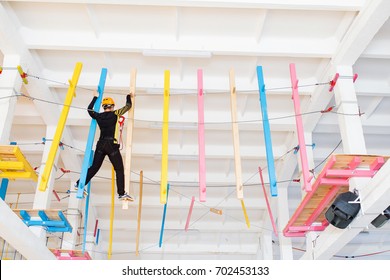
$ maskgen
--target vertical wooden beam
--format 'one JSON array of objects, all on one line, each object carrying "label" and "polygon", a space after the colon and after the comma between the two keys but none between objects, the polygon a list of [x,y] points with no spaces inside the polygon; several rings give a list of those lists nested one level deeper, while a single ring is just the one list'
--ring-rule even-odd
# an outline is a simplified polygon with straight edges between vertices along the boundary
[{"label": "vertical wooden beam", "polygon": [[108,255],[108,259],[111,259],[112,255],[112,251],[113,235],[113,230],[114,216],[115,198],[115,172],[114,167],[112,167],[112,171],[111,190],[111,202],[110,221],[109,242]]},{"label": "vertical wooden beam", "polygon": [[260,103],[262,113],[263,131],[265,140],[267,160],[268,173],[269,177],[270,191],[272,196],[277,196],[278,192],[277,191],[277,184],[275,172],[274,156],[273,154],[271,134],[267,108],[266,93],[263,74],[262,66],[257,66],[258,85],[259,89]]},{"label": "vertical wooden beam", "polygon": [[160,196],[160,200],[161,204],[165,204],[167,197],[167,189],[168,157],[168,135],[169,113],[169,109],[170,87],[170,71],[165,69],[164,76],[164,102],[163,113],[162,136],[162,149],[161,172],[161,177]]},{"label": "vertical wooden beam", "polygon": [[139,194],[139,200],[138,209],[137,224],[136,243],[136,248],[135,252],[138,257],[139,253],[139,240],[140,236],[141,218],[142,203],[143,189],[143,172],[141,169],[140,173],[140,177]]},{"label": "vertical wooden beam", "polygon": [[[136,80],[136,76],[137,72],[136,69],[132,69],[130,77],[130,92],[133,93],[132,108],[128,111],[128,115],[127,119],[128,119],[126,139],[125,152],[125,164],[124,168],[125,184],[125,191],[129,194],[133,194],[133,188],[130,192],[131,180],[131,167],[132,149],[132,145],[134,125],[134,118],[135,102]],[[128,209],[128,201],[124,200],[122,203],[122,209]]]},{"label": "vertical wooden beam", "polygon": [[82,68],[82,63],[78,62],[75,67],[72,79],[69,82],[69,86],[62,112],[59,119],[54,137],[51,146],[45,166],[44,170],[41,176],[41,180],[39,186],[39,190],[43,192],[47,189],[48,182],[52,169],[56,155],[60,142],[65,125],[66,120],[68,115],[73,98],[75,96],[75,92],[78,81]]},{"label": "vertical wooden beam", "polygon": [[[97,125],[96,119],[92,119],[90,123],[90,127],[85,150],[83,162],[79,181],[77,193],[76,198],[84,198],[84,188],[88,170],[91,165],[92,151]],[[102,68],[98,87],[97,89],[98,93],[98,97],[94,105],[93,110],[99,113],[101,104],[104,91],[106,78],[107,74],[107,68]]]},{"label": "vertical wooden beam", "polygon": [[205,152],[204,119],[204,106],[203,83],[203,74],[202,69],[198,69],[197,75],[198,81],[198,143],[199,155],[198,153],[199,161],[199,199],[202,203],[206,201],[206,173]]},{"label": "vertical wooden beam", "polygon": [[234,151],[235,165],[236,185],[237,199],[243,199],[243,192],[242,177],[241,162],[240,153],[239,146],[240,148],[239,137],[239,132],[237,120],[237,110],[236,93],[235,76],[234,71],[232,68],[229,73],[230,87],[231,114],[232,124],[233,139]]},{"label": "vertical wooden beam", "polygon": [[292,97],[294,105],[295,114],[297,130],[299,150],[301,163],[302,175],[302,184],[304,191],[308,192],[312,190],[311,181],[312,177],[310,176],[308,164],[308,159],[307,155],[305,139],[304,134],[302,117],[301,113],[299,96],[298,91],[298,81],[296,77],[296,72],[295,65],[296,64],[292,63],[289,65],[290,69],[290,74],[292,89]]}]

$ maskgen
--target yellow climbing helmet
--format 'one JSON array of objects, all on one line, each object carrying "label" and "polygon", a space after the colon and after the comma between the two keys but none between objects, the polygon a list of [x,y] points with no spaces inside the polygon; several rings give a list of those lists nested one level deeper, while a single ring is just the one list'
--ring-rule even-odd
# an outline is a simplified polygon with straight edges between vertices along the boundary
[{"label": "yellow climbing helmet", "polygon": [[115,104],[114,100],[110,97],[107,97],[103,99],[102,102],[102,106],[108,105],[107,106],[111,105],[115,105]]}]

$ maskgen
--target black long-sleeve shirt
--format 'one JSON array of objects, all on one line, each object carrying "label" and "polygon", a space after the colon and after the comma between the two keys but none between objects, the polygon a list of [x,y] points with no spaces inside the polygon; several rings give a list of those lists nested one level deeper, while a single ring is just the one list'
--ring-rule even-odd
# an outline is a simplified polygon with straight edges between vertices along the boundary
[{"label": "black long-sleeve shirt", "polygon": [[108,139],[113,139],[114,143],[118,143],[117,142],[118,120],[120,116],[124,114],[131,109],[132,103],[130,95],[126,95],[126,105],[119,109],[113,111],[105,112],[100,113],[93,110],[94,105],[98,97],[94,96],[91,102],[88,107],[88,112],[92,119],[96,119],[98,125],[100,129],[100,135],[99,140]]}]

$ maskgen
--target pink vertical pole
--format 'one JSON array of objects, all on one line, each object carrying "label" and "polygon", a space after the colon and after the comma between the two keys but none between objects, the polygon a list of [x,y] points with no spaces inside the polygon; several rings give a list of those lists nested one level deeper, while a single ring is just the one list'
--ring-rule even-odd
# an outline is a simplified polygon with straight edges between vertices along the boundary
[{"label": "pink vertical pole", "polygon": [[276,224],[275,224],[271,209],[267,194],[266,190],[265,189],[264,182],[262,174],[262,170],[259,166],[258,168],[262,185],[262,190],[263,188],[264,195],[266,202],[268,211],[272,225],[274,232],[274,233],[277,237],[278,235],[276,227]]},{"label": "pink vertical pole", "polygon": [[301,162],[303,179],[303,187],[307,193],[312,190],[311,183],[310,184],[311,178],[309,172],[307,154],[305,141],[304,136],[303,123],[301,113],[299,96],[298,91],[298,81],[296,77],[296,73],[295,64],[291,63],[290,66],[290,73],[292,88],[292,97],[294,104],[295,113],[297,130],[298,138],[299,149]]},{"label": "pink vertical pole", "polygon": [[185,227],[185,231],[187,231],[189,226],[189,224],[191,217],[194,204],[195,198],[193,195],[192,198],[189,211],[187,218]]},{"label": "pink vertical pole", "polygon": [[204,111],[203,78],[203,74],[202,69],[198,69],[197,73],[198,81],[198,137],[199,159],[199,199],[202,203],[206,201],[206,175],[205,152],[204,128]]}]

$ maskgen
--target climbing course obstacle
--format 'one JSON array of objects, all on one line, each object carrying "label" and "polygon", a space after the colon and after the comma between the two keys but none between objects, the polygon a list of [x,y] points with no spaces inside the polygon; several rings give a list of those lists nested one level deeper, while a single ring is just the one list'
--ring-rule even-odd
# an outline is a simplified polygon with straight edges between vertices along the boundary
[{"label": "climbing course obstacle", "polygon": [[237,120],[237,98],[235,80],[234,70],[232,68],[229,73],[230,87],[231,114],[232,126],[233,139],[234,153],[235,166],[236,184],[236,188],[237,198],[241,200],[243,197],[242,171],[240,151],[239,149],[240,145],[239,140],[239,132]]},{"label": "climbing course obstacle", "polygon": [[137,224],[136,243],[136,250],[135,250],[137,257],[139,254],[139,241],[140,237],[141,219],[142,206],[143,190],[143,172],[141,169],[140,174],[139,193],[138,207]]},{"label": "climbing course obstacle", "polygon": [[336,196],[349,190],[349,179],[356,177],[361,177],[372,178],[380,169],[389,158],[384,156],[366,155],[338,154],[340,155],[332,155],[328,160],[320,174],[316,179],[312,186],[312,191],[307,192],[305,196],[285,227],[283,231],[284,236],[291,237],[304,237],[307,232],[312,231],[323,231],[329,224],[325,217],[325,213]]},{"label": "climbing course obstacle", "polygon": [[161,173],[160,196],[160,203],[165,205],[167,197],[168,165],[168,139],[169,117],[169,111],[170,89],[170,71],[165,69],[164,74],[164,93],[163,112],[162,135],[162,150],[161,169]]},{"label": "climbing course obstacle", "polygon": [[75,67],[73,75],[71,80],[69,80],[69,86],[67,94],[65,100],[62,112],[59,119],[56,130],[50,149],[49,153],[47,158],[45,167],[41,175],[41,178],[39,186],[39,191],[45,191],[47,188],[48,181],[51,173],[58,148],[64,129],[66,121],[70,108],[73,98],[75,95],[76,88],[78,81],[82,68],[82,63],[78,62]]},{"label": "climbing course obstacle", "polygon": [[311,191],[311,183],[312,177],[309,172],[308,160],[305,141],[303,125],[302,116],[300,108],[300,103],[298,91],[298,82],[296,74],[295,64],[291,63],[290,66],[290,75],[292,87],[292,97],[294,105],[295,114],[297,130],[300,157],[302,173],[302,186],[305,191]]},{"label": "climbing course obstacle", "polygon": [[203,81],[203,73],[202,69],[198,69],[197,73],[198,85],[198,147],[199,155],[198,153],[199,175],[199,202],[206,202],[206,174],[205,151],[205,146],[204,123],[204,104]]},{"label": "climbing course obstacle", "polygon": [[263,131],[264,135],[266,150],[267,162],[267,166],[269,178],[270,190],[272,196],[277,196],[278,192],[277,191],[277,182],[275,172],[275,168],[273,151],[272,144],[270,125],[268,117],[267,105],[265,85],[264,80],[262,66],[257,66],[257,72],[259,92],[260,99],[260,103],[262,114]]},{"label": "climbing course obstacle", "polygon": [[[136,73],[137,75],[136,69],[132,69],[130,77],[130,91],[133,95],[132,100],[132,108],[128,111],[128,115],[127,119],[128,119],[126,139],[125,152],[124,174],[125,178],[125,189],[126,193],[131,194],[133,193],[133,190],[130,191],[131,181],[131,168],[132,150],[132,146],[134,126],[134,118],[135,102],[136,80]],[[122,202],[122,209],[128,209],[128,205],[129,201],[126,200]]]},{"label": "climbing course obstacle", "polygon": [[79,250],[75,250],[59,249],[50,249],[50,250],[55,256],[58,260],[91,260],[91,258],[88,252],[83,252]]},{"label": "climbing course obstacle", "polygon": [[38,209],[14,209],[13,211],[18,215],[27,226],[40,226],[45,228],[49,232],[72,232],[72,227],[65,216],[61,210],[51,209],[46,209],[42,210]]},{"label": "climbing course obstacle", "polygon": [[0,178],[5,178],[13,180],[14,179],[30,179],[37,183],[38,177],[36,173],[24,156],[19,147],[15,145],[0,145]]},{"label": "climbing course obstacle", "polygon": [[[92,151],[97,125],[96,119],[91,119],[90,126],[86,145],[82,167],[78,187],[77,194],[77,198],[83,198],[84,196],[85,181],[87,176],[88,169],[91,165]],[[107,68],[102,68],[98,87],[97,89],[98,93],[98,97],[94,105],[93,110],[99,112],[102,101],[105,85],[107,73]]]}]

